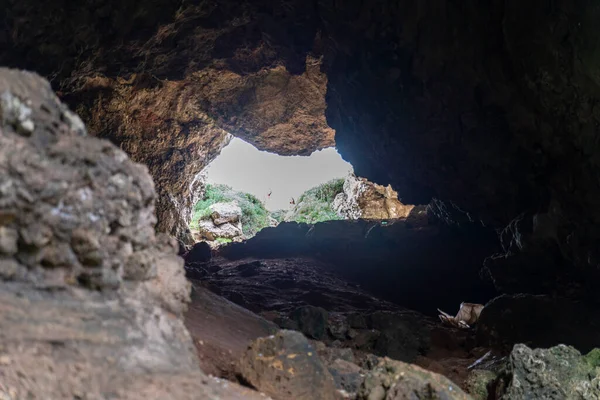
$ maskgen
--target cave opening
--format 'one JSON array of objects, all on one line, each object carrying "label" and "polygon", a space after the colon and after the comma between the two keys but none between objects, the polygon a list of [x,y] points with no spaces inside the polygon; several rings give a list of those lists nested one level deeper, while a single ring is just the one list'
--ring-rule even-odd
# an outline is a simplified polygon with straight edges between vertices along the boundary
[{"label": "cave opening", "polygon": [[284,221],[292,221],[306,223],[314,223],[344,218],[334,207],[334,199],[338,194],[342,194],[344,181],[353,171],[352,166],[342,159],[334,147],[318,150],[308,155],[284,156],[261,150],[239,138],[233,137],[216,158],[200,173],[199,198],[193,208],[190,229],[196,241],[205,240],[215,245],[250,239],[265,227],[273,227]]},{"label": "cave opening", "polygon": [[198,199],[192,209],[189,227],[195,242],[206,241],[214,248],[233,242],[239,242],[250,239],[266,227],[274,227],[283,222],[293,222],[305,224],[314,224],[327,221],[364,219],[384,223],[407,216],[414,206],[401,204],[396,192],[389,186],[383,186],[355,176],[352,165],[343,159],[334,146],[314,151],[307,155],[282,155],[258,149],[251,144],[237,137],[230,137],[218,156],[199,173],[195,180],[198,190]]},{"label": "cave opening", "polygon": [[[0,70],[0,398],[239,399],[394,399],[414,397],[498,400],[600,398],[600,296],[596,286],[600,278],[600,184],[600,89],[597,30],[600,11],[594,1],[467,2],[255,0],[192,1],[148,0],[53,2],[9,1],[0,34],[0,64],[15,68]],[[189,223],[198,224],[199,173],[217,157],[232,134],[260,149],[284,156],[306,155],[335,145],[357,175],[343,183],[376,203],[372,208],[350,201],[342,218],[308,224],[291,220],[253,232],[242,240],[213,247],[193,240]],[[283,194],[275,185],[258,191],[255,203],[273,215],[266,193]],[[378,209],[389,211],[397,190],[400,218],[377,217]],[[289,207],[292,194],[284,194],[281,202]]]}]

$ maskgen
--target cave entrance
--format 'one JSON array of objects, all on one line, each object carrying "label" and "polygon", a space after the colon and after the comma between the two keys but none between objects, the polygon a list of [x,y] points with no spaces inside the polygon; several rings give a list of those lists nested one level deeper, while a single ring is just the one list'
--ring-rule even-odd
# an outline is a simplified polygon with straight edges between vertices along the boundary
[{"label": "cave entrance", "polygon": [[190,229],[196,241],[205,241],[221,244],[248,239],[265,227],[274,226],[284,221],[292,221],[306,223],[314,223],[345,218],[340,205],[334,206],[335,197],[343,193],[344,183],[353,172],[352,166],[343,160],[335,148],[331,147],[314,152],[308,156],[283,156],[259,150],[252,145],[238,138],[233,138],[216,159],[202,171],[202,188],[200,197],[194,206],[190,225]]}]

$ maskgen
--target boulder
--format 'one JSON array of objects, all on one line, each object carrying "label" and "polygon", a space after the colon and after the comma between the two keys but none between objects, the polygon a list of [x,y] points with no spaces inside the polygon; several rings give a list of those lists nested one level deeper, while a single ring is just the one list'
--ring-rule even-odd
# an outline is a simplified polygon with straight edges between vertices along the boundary
[{"label": "boulder", "polygon": [[347,219],[372,219],[381,220],[403,218],[408,216],[414,207],[413,205],[405,205],[398,200],[398,193],[393,190],[390,185],[384,186],[370,182],[364,178],[357,177],[353,174],[349,174],[344,181],[343,192],[338,194],[335,198],[333,204],[333,209],[340,215]]},{"label": "boulder", "polygon": [[185,279],[182,259],[177,256],[176,240],[155,233],[154,186],[146,167],[132,162],[123,151],[107,141],[89,137],[81,120],[56,98],[47,82],[35,74],[0,68],[0,302],[2,306],[0,322],[0,398],[99,399],[109,397],[134,400],[153,398],[245,398],[231,386],[226,389],[200,371],[190,336],[181,318],[189,300],[190,283]]},{"label": "boulder", "polygon": [[209,208],[211,212],[210,216],[215,225],[220,226],[224,224],[229,223],[236,224],[241,221],[242,211],[240,207],[234,202],[224,202],[212,204]]},{"label": "boulder", "polygon": [[209,241],[213,241],[219,238],[234,239],[242,236],[243,234],[241,226],[241,223],[235,224],[230,223],[226,223],[221,225],[215,225],[212,220],[200,220],[198,226],[198,234],[201,239],[204,239]]},{"label": "boulder", "polygon": [[467,400],[472,398],[465,393],[455,384],[443,376],[423,369],[415,365],[408,364],[385,358],[380,360],[378,365],[366,375],[363,384],[359,390],[357,398],[363,400],[392,400],[415,399],[432,400],[436,399],[457,400]]},{"label": "boulder", "polygon": [[244,379],[257,389],[275,398],[282,399],[309,400],[319,399],[324,400],[336,400],[336,389],[333,378],[318,356],[316,351],[300,332],[281,330],[276,335],[257,339],[251,344],[241,360],[241,372]]},{"label": "boulder", "polygon": [[241,208],[234,202],[213,203],[209,208],[211,213],[198,221],[198,231],[196,235],[198,240],[214,241],[219,238],[235,240],[243,238],[242,224],[241,222],[242,212]]},{"label": "boulder", "polygon": [[516,345],[510,355],[507,368],[503,376],[496,386],[496,397],[511,400],[540,399],[555,400],[600,399],[600,368],[600,350],[596,349],[584,356],[572,347],[561,345],[547,349],[531,349],[524,345]]}]

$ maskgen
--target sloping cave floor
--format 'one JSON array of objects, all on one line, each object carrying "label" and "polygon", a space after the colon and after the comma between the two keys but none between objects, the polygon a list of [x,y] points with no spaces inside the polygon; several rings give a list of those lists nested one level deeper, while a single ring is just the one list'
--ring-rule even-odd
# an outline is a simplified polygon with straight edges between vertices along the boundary
[{"label": "sloping cave floor", "polygon": [[[456,232],[445,231],[435,226],[411,224],[403,221],[383,227],[378,223],[337,221],[312,227],[300,224],[285,224],[263,231],[246,243],[226,247],[209,261],[201,262],[189,257],[186,261],[186,272],[193,285],[192,303],[186,317],[186,323],[194,339],[203,370],[216,376],[237,381],[239,376],[237,361],[251,340],[271,334],[280,328],[298,330],[314,341],[326,359],[344,354],[362,368],[367,368],[372,357],[384,356],[415,364],[448,377],[460,386],[465,387],[471,364],[488,352],[488,348],[478,346],[474,330],[460,330],[442,325],[436,317],[437,307],[454,315],[461,302],[485,302],[497,293],[483,283],[476,272],[480,267],[480,256],[490,250],[487,241],[481,239],[470,253],[462,251],[467,238]],[[459,276],[467,270],[472,272],[472,277]],[[502,352],[496,351],[496,359],[503,357]],[[438,246],[438,251],[432,251],[432,246]],[[454,262],[447,259],[453,254]]]},{"label": "sloping cave floor", "polygon": [[[435,319],[378,298],[331,272],[331,266],[321,261],[308,258],[261,259],[251,258],[235,261],[217,257],[205,266],[207,271],[200,279],[191,278],[193,285],[192,303],[186,316],[186,324],[194,339],[203,370],[215,376],[235,381],[239,378],[238,361],[249,343],[256,338],[269,335],[281,328],[302,331],[328,358],[344,355],[361,367],[366,367],[373,356],[388,357],[415,364],[448,377],[460,386],[464,386],[469,373],[469,366],[486,353],[489,349],[476,346],[475,331],[461,330],[444,326]],[[195,270],[189,274],[198,277]]]},{"label": "sloping cave floor", "polygon": [[[364,373],[370,370],[380,356],[414,364],[447,377],[467,391],[472,374],[471,367],[484,357],[485,362],[475,367],[497,373],[515,344],[524,343],[535,348],[546,348],[561,344],[568,344],[585,353],[599,346],[600,317],[595,306],[571,299],[527,293],[500,294],[481,275],[483,260],[498,250],[496,234],[475,226],[450,227],[431,220],[408,218],[383,224],[370,221],[333,221],[312,226],[286,222],[274,228],[265,229],[246,242],[230,244],[211,254],[207,244],[201,243],[185,255],[187,275],[193,285],[192,302],[186,316],[186,324],[194,340],[203,371],[242,384],[239,360],[250,342],[257,338],[271,335],[279,329],[297,330],[309,338],[333,376],[343,375],[334,362],[339,359],[352,363]],[[477,324],[469,329],[459,329],[443,325],[437,317],[439,309],[454,315],[462,302],[485,304],[484,309]]]}]

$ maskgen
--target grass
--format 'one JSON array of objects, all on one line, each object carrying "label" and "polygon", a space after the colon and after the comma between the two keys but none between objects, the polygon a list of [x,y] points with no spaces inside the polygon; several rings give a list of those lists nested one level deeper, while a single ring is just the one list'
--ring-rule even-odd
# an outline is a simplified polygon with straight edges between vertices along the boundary
[{"label": "grass", "polygon": [[214,184],[208,184],[201,200],[197,202],[194,207],[192,219],[190,226],[192,230],[198,230],[198,220],[207,218],[211,212],[209,207],[215,203],[226,202],[236,202],[242,211],[242,231],[247,238],[254,236],[259,231],[265,227],[269,226],[269,213],[259,199],[252,195],[247,193],[237,191],[226,185]]},{"label": "grass", "polygon": [[344,219],[336,213],[332,206],[333,201],[337,195],[343,191],[344,178],[339,178],[317,186],[308,190],[301,195],[296,205],[286,220],[312,224],[325,221]]}]

